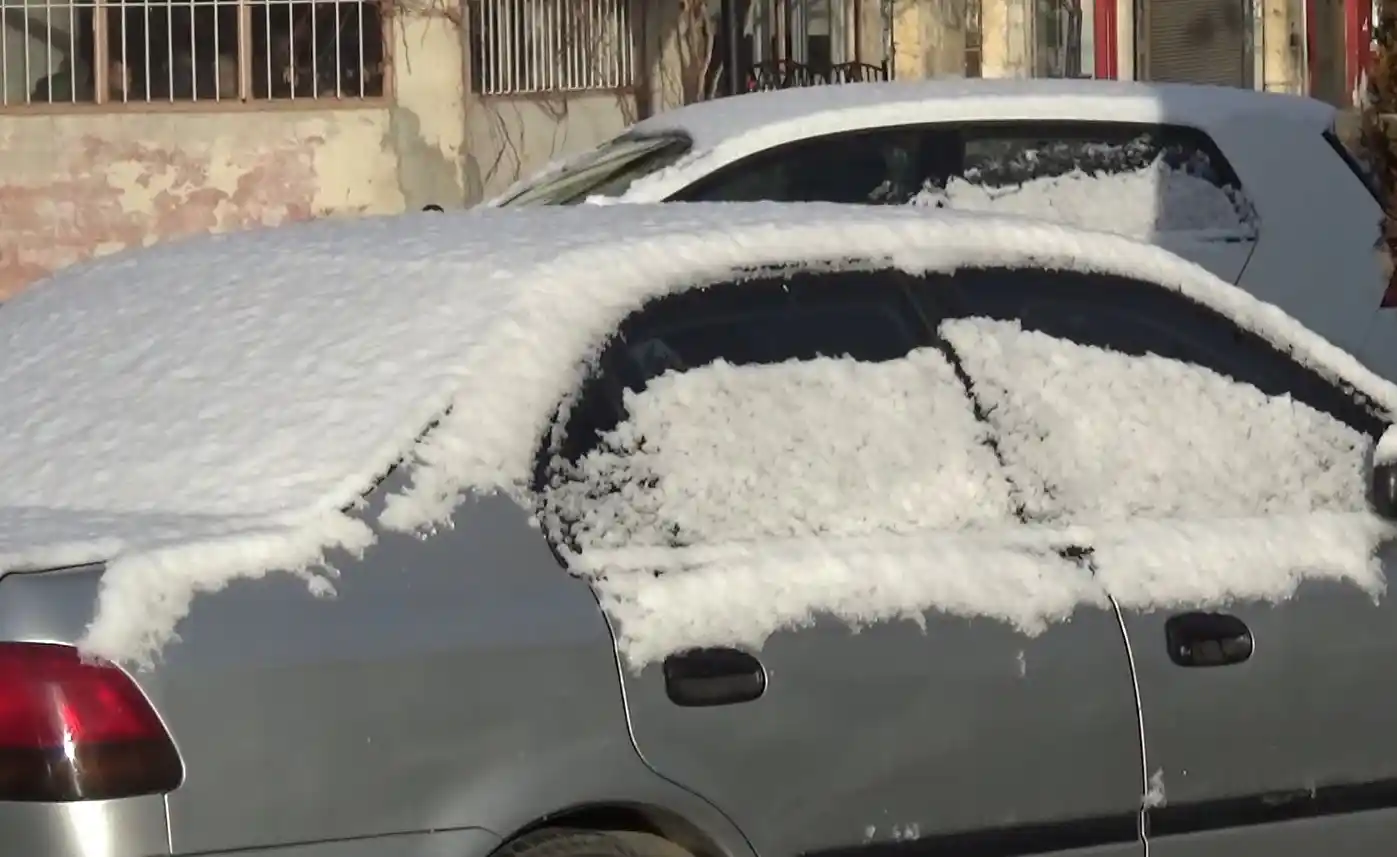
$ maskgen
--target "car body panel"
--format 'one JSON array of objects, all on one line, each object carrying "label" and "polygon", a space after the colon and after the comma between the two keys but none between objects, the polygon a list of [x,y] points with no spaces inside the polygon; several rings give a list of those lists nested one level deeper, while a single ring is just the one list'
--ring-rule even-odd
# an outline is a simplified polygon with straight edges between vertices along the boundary
[{"label": "car body panel", "polygon": [[[470,499],[458,510],[457,525],[430,538],[385,533],[363,558],[337,557],[337,596],[331,601],[310,598],[301,579],[278,573],[233,584],[215,597],[198,599],[158,668],[133,674],[166,720],[187,767],[186,782],[168,797],[168,841],[163,801],[156,797],[121,803],[121,817],[158,829],[160,853],[201,853],[309,842],[374,838],[419,831],[475,827],[506,836],[544,816],[599,802],[663,808],[688,820],[734,857],[748,854],[745,840],[715,808],[644,767],[629,737],[611,633],[588,585],[562,570],[528,514],[502,495]],[[91,617],[101,569],[0,577],[0,638],[74,642]],[[0,805],[6,841],[54,842],[70,810],[45,805]],[[69,851],[33,849],[27,857],[66,857]],[[130,855],[151,853],[138,829]]]},{"label": "car body panel", "polygon": [[1198,264],[1225,281],[1237,284],[1257,249],[1257,240],[1212,240],[1186,235],[1157,235],[1152,241],[1163,247]]},{"label": "car body panel", "polygon": [[153,795],[138,798],[65,804],[33,804],[0,802],[0,854],[11,857],[152,857],[170,853],[163,796]]},{"label": "car body panel", "polygon": [[[266,849],[260,849],[255,852],[256,857],[383,857],[388,854],[394,857],[487,857],[500,843],[500,838],[491,832],[474,828],[470,828],[328,842],[304,843]],[[247,854],[243,851],[215,853],[232,855]]]},{"label": "car body panel", "polygon": [[1393,827],[1397,822],[1397,810],[1389,809],[1351,815],[1338,822],[1334,817],[1309,818],[1275,824],[1161,838],[1150,842],[1150,857],[1235,857],[1239,855],[1262,854],[1268,857],[1309,857],[1318,853],[1337,857],[1381,857],[1391,853]]},{"label": "car body panel", "polygon": [[641,753],[656,770],[714,801],[740,825],[760,855],[790,855],[917,841],[928,848],[957,834],[975,836],[1006,828],[1043,827],[1042,840],[1066,836],[1080,823],[1112,819],[1121,841],[1102,854],[1141,854],[1134,830],[1142,793],[1139,732],[1130,666],[1115,613],[1086,607],[1034,639],[997,621],[926,613],[924,629],[910,620],[877,622],[858,630],[824,616],[811,627],[779,632],[757,654],[770,676],[766,693],[756,701],[728,706],[681,709],[669,700],[659,665],[625,676],[633,729]]},{"label": "car body panel", "polygon": [[[1376,677],[1397,657],[1397,604],[1389,595],[1378,600],[1350,583],[1306,580],[1291,599],[1278,604],[1252,602],[1234,603],[1215,609],[1243,620],[1255,639],[1255,651],[1247,662],[1214,668],[1183,668],[1168,659],[1163,624],[1176,611],[1122,612],[1131,640],[1141,702],[1149,772],[1163,785],[1163,804],[1149,814],[1151,853],[1199,857],[1224,853],[1307,854],[1319,849],[1336,857],[1366,857],[1386,852],[1397,837],[1397,811],[1389,809],[1397,795],[1397,757],[1390,752],[1392,725],[1397,719],[1397,685]],[[1290,837],[1290,825],[1276,820],[1303,815],[1321,815]],[[1397,564],[1397,548],[1389,544],[1382,553],[1389,579]]]}]

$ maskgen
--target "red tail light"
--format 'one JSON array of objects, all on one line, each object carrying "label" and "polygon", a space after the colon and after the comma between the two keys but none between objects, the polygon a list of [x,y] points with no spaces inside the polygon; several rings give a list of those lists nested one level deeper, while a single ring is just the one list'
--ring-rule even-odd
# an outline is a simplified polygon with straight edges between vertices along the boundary
[{"label": "red tail light", "polygon": [[74,647],[53,644],[4,643],[0,645],[0,801],[58,802],[118,798],[170,791],[179,786],[184,772],[172,739],[147,699],[127,674],[113,665],[82,660]]}]

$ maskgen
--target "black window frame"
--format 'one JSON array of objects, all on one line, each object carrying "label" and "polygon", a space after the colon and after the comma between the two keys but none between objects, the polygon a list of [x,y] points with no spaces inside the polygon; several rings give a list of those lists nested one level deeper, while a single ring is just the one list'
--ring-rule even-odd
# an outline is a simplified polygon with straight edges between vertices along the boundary
[{"label": "black window frame", "polygon": [[[910,280],[904,272],[879,259],[846,259],[835,262],[769,266],[739,271],[730,276],[647,300],[627,314],[590,364],[579,387],[558,406],[538,446],[534,464],[533,494],[541,512],[547,512],[547,491],[567,476],[557,465],[571,466],[599,445],[603,435],[626,417],[622,403],[625,390],[641,390],[654,374],[639,384],[624,363],[624,351],[637,341],[657,314],[666,321],[693,323],[695,305],[716,298],[727,308],[736,303],[753,301],[768,310],[787,306],[804,290],[823,291],[816,303],[835,292],[837,299],[823,304],[832,307],[853,304],[895,309],[911,343],[896,359],[917,348],[936,347],[935,321],[925,317],[925,310],[912,294]],[[861,281],[871,276],[884,280],[881,300]],[[550,538],[561,537],[575,552],[570,521],[563,521],[564,533],[550,533]],[[684,367],[684,371],[711,364],[720,354]],[[773,360],[749,361],[769,365]]]},{"label": "black window frame", "polygon": [[[730,277],[652,298],[632,310],[609,337],[574,397],[564,425],[558,426],[561,411],[551,423],[540,468],[551,473],[551,460],[556,456],[573,463],[595,446],[601,435],[624,419],[622,400],[626,390],[640,392],[659,372],[637,378],[637,367],[627,359],[626,351],[653,330],[676,331],[703,327],[703,316],[711,312],[702,305],[718,301],[721,309],[707,316],[740,319],[743,305],[752,316],[777,316],[785,309],[805,310],[797,301],[814,295],[813,305],[828,307],[865,306],[885,310],[896,305],[901,314],[892,320],[905,325],[904,331],[914,343],[899,355],[934,344],[934,326],[924,317],[921,305],[913,298],[905,273],[877,260],[849,260],[833,270],[808,265],[751,269]],[[713,354],[683,367],[681,372],[699,368],[720,358],[736,364],[769,364],[776,361],[732,359],[732,355]],[[888,281],[878,292],[894,300],[882,300],[862,281],[871,276]]]}]

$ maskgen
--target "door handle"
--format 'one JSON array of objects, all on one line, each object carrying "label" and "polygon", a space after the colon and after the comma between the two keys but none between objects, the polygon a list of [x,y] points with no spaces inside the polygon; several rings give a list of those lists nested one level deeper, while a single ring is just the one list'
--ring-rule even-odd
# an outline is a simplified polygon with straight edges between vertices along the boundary
[{"label": "door handle", "polygon": [[732,648],[703,648],[668,656],[662,665],[667,696],[677,705],[684,707],[701,707],[736,704],[754,700],[762,696],[766,688],[766,672],[760,661],[751,654]]},{"label": "door handle", "polygon": [[1191,612],[1173,616],[1165,622],[1165,634],[1169,657],[1176,665],[1187,667],[1212,667],[1242,663],[1250,658],[1254,649],[1254,641],[1249,628],[1243,621],[1232,615],[1216,613]]}]

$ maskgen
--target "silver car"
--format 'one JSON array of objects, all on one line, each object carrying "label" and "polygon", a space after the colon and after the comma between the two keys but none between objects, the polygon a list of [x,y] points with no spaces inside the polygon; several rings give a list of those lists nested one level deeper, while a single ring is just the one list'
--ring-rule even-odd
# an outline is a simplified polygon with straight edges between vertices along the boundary
[{"label": "silver car", "polygon": [[21,857],[253,854],[263,857],[794,857],[798,855],[1313,855],[1386,857],[1397,838],[1396,613],[1385,588],[1397,491],[1389,425],[1397,390],[1347,354],[1366,332],[1332,343],[1203,269],[1152,245],[1033,220],[827,205],[690,204],[413,215],[194,239],[91,262],[51,277],[0,308],[0,855]]}]

